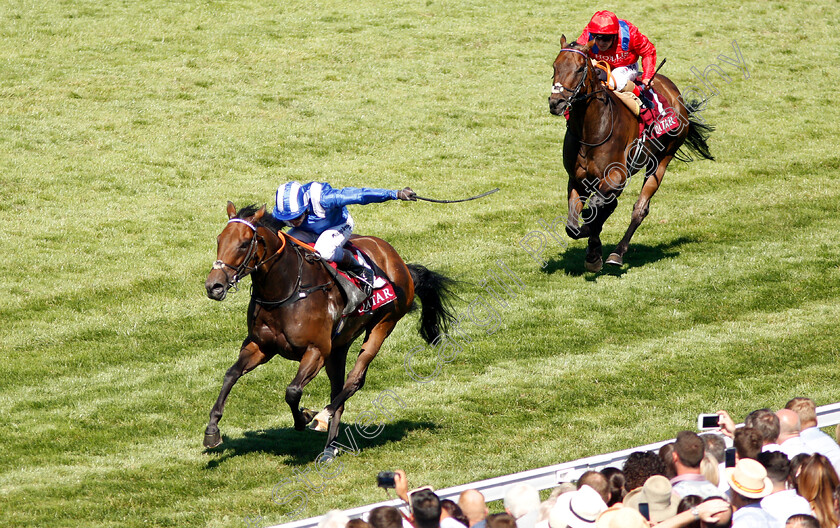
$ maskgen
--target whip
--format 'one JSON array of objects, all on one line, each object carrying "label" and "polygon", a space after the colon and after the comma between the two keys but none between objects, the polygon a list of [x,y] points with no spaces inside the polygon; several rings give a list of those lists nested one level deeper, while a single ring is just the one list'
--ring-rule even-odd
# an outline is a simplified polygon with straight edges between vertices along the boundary
[{"label": "whip", "polygon": [[491,190],[478,195],[467,198],[462,199],[446,200],[436,199],[424,197],[417,195],[414,197],[418,200],[420,200],[437,203],[457,203],[469,201],[478,199],[489,195],[499,191],[499,188],[495,188]]}]

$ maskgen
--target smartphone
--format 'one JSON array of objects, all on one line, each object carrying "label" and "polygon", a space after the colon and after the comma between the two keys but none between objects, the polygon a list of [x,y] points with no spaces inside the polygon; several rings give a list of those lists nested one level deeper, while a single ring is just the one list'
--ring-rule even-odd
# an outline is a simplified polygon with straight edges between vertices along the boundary
[{"label": "smartphone", "polygon": [[733,446],[733,448],[727,448],[725,451],[725,467],[735,467],[736,463],[736,450]]},{"label": "smartphone", "polygon": [[701,414],[698,416],[697,429],[703,431],[719,429],[720,426],[719,423],[720,416],[717,414]]},{"label": "smartphone", "polygon": [[386,489],[391,488],[395,488],[395,473],[392,471],[380,471],[377,476],[377,486]]},{"label": "smartphone", "polygon": [[638,507],[640,513],[646,520],[650,521],[649,504],[647,503],[640,503],[639,502]]}]

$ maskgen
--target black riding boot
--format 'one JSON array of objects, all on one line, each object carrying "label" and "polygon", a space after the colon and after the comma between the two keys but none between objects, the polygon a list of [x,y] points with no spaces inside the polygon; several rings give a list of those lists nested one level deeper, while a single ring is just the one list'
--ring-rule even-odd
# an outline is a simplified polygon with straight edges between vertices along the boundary
[{"label": "black riding boot", "polygon": [[364,293],[366,297],[371,295],[373,289],[374,275],[372,270],[362,265],[354,258],[352,256],[349,251],[345,251],[345,255],[339,263],[339,265],[343,270],[348,272],[355,276],[360,281],[360,288]]},{"label": "black riding boot", "polygon": [[639,97],[642,103],[643,107],[647,108],[652,110],[654,108],[654,104],[652,100],[648,97],[647,92],[646,90],[641,90],[640,93],[640,97]]}]

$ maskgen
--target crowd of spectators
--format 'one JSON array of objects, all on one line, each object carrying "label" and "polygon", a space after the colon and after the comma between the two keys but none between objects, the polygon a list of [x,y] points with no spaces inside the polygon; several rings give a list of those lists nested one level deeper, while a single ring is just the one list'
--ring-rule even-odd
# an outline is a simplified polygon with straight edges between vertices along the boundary
[{"label": "crowd of spectators", "polygon": [[442,500],[427,486],[409,492],[406,474],[397,470],[395,477],[396,494],[407,504],[405,508],[379,507],[372,510],[365,519],[350,520],[340,511],[328,512],[318,528],[643,528],[653,526],[660,528],[840,528],[840,426],[836,428],[837,441],[817,428],[815,403],[807,398],[794,398],[781,410],[757,409],[745,418],[743,427],[737,427],[726,411],[718,411],[720,430],[700,435],[692,431],[680,431],[673,442],[665,445],[657,452],[634,452],[625,459],[623,466],[585,472],[574,482],[561,483],[541,502],[539,490],[527,484],[512,485],[504,495],[504,513],[490,514],[484,496],[476,489],[464,491],[456,501]]}]

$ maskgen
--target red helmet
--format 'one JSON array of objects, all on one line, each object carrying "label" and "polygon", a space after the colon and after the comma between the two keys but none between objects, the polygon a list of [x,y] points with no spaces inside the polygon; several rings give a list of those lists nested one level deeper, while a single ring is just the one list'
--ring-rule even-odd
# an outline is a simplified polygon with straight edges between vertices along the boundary
[{"label": "red helmet", "polygon": [[614,13],[604,10],[595,13],[586,28],[590,35],[595,34],[618,34],[619,30],[619,22],[617,17]]}]

